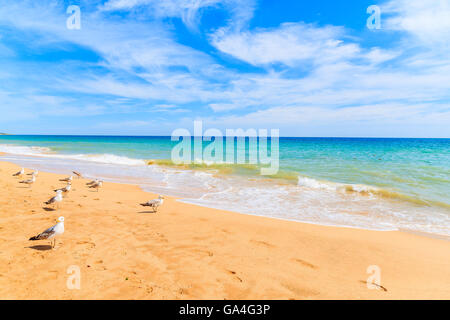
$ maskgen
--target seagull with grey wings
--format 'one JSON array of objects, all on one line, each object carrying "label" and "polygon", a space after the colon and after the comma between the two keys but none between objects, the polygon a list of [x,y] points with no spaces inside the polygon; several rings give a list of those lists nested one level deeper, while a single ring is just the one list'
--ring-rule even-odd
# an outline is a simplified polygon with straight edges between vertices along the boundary
[{"label": "seagull with grey wings", "polygon": [[164,198],[163,196],[159,195],[160,196],[156,199],[151,200],[144,203],[142,203],[139,205],[146,207],[151,207],[153,210],[153,212],[157,212],[157,209],[163,204]]},{"label": "seagull with grey wings", "polygon": [[32,173],[26,174],[28,175],[32,175],[37,176],[39,172],[38,170],[34,170]]},{"label": "seagull with grey wings", "polygon": [[22,169],[18,172],[12,175],[12,176],[17,177],[18,177],[24,174],[25,170],[24,172],[24,168],[20,168]]},{"label": "seagull with grey wings", "polygon": [[71,182],[73,180],[73,176],[70,176],[70,177],[62,179],[61,179],[58,181],[65,182]]},{"label": "seagull with grey wings", "polygon": [[56,196],[52,197],[52,198],[45,202],[43,202],[47,205],[56,205],[58,209],[59,207],[59,203],[62,202],[63,199],[62,194],[63,191],[59,190],[56,191]]},{"label": "seagull with grey wings", "polygon": [[99,189],[100,188],[101,188],[103,184],[103,181],[96,180],[94,183],[89,185],[89,188],[93,188],[97,190],[98,193]]},{"label": "seagull with grey wings", "polygon": [[54,192],[56,192],[60,191],[64,194],[67,194],[71,189],[71,182],[68,182],[68,183],[66,187],[54,190]]},{"label": "seagull with grey wings", "polygon": [[58,223],[53,226],[47,229],[41,233],[37,235],[30,238],[29,240],[33,241],[38,240],[48,240],[52,239],[54,240],[52,246],[52,248],[54,248],[56,244],[56,237],[62,235],[64,232],[64,216],[63,218],[62,216],[58,218]]},{"label": "seagull with grey wings", "polygon": [[36,182],[36,176],[33,174],[31,179],[21,181],[18,183],[25,184],[27,184],[31,189],[31,185],[34,184],[35,180]]}]

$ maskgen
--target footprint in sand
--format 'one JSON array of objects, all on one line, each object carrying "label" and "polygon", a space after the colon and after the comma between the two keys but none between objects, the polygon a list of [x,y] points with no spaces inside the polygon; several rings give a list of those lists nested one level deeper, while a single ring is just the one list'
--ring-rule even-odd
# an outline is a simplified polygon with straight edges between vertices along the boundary
[{"label": "footprint in sand", "polygon": [[318,267],[308,262],[297,258],[293,258],[292,260],[296,262],[297,262],[303,266],[308,267],[312,269],[317,269]]},{"label": "footprint in sand", "polygon": [[75,244],[86,245],[90,246],[89,247],[89,249],[95,248],[96,247],[95,243],[87,241],[79,241]]},{"label": "footprint in sand", "polygon": [[260,245],[261,245],[268,248],[273,248],[277,246],[271,244],[264,241],[256,240],[250,240],[250,242]]},{"label": "footprint in sand", "polygon": [[235,279],[236,279],[240,282],[244,282],[243,281],[239,276],[237,276],[235,271],[231,270],[227,270],[227,272],[233,275]]},{"label": "footprint in sand", "polygon": [[[319,293],[318,291],[304,287],[300,287],[295,285],[291,283],[280,283],[283,287],[300,298],[306,298],[318,295]],[[292,298],[290,299],[294,299],[296,298]]]}]

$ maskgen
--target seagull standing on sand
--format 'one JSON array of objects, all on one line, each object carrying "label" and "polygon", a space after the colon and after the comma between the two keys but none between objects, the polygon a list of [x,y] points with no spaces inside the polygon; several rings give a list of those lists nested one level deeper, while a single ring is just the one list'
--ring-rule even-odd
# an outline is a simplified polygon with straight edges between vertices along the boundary
[{"label": "seagull standing on sand", "polygon": [[36,180],[36,176],[33,174],[31,179],[21,181],[18,183],[25,184],[29,185],[30,188],[31,186]]},{"label": "seagull standing on sand", "polygon": [[20,168],[22,169],[18,172],[12,175],[12,176],[16,177],[20,176],[24,174],[24,168]]},{"label": "seagull standing on sand", "polygon": [[82,174],[76,171],[72,171],[72,173],[76,175],[78,179],[79,178],[82,178]]},{"label": "seagull standing on sand", "polygon": [[52,248],[54,248],[56,244],[56,236],[62,235],[64,232],[64,216],[63,218],[62,216],[58,218],[58,223],[55,225],[47,229],[41,233],[29,239],[30,240],[34,241],[35,240],[43,240],[54,239],[53,243]]},{"label": "seagull standing on sand", "polygon": [[69,192],[71,189],[71,182],[68,182],[67,186],[63,188],[54,190],[54,192],[56,192],[60,191],[65,194]]},{"label": "seagull standing on sand", "polygon": [[62,196],[62,192],[61,190],[57,190],[56,192],[56,196],[52,197],[52,198],[45,202],[43,202],[47,205],[54,204],[56,204],[58,208],[59,207],[59,203],[62,202],[63,198]]},{"label": "seagull standing on sand", "polygon": [[157,212],[158,207],[162,205],[164,197],[160,195],[158,195],[160,196],[156,199],[151,200],[145,203],[141,203],[140,205],[146,207],[151,207],[153,208],[153,212]]},{"label": "seagull standing on sand", "polygon": [[87,183],[85,184],[89,186],[90,185],[96,184],[100,181],[97,179],[94,180]]},{"label": "seagull standing on sand", "polygon": [[73,180],[73,176],[70,176],[70,177],[62,179],[58,180],[60,181],[65,182],[71,182]]},{"label": "seagull standing on sand", "polygon": [[89,186],[89,188],[93,188],[97,189],[97,193],[98,192],[100,187],[102,187],[103,183],[103,181],[101,181],[97,180],[97,181]]},{"label": "seagull standing on sand", "polygon": [[26,174],[28,175],[32,175],[37,176],[39,172],[38,170],[34,170],[34,172],[32,173]]}]

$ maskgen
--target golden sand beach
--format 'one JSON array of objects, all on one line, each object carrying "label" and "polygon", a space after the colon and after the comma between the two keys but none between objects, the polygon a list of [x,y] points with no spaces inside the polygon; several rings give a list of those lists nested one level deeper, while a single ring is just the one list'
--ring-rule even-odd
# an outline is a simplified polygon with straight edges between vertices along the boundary
[{"label": "golden sand beach", "polygon": [[[72,190],[55,212],[45,208],[44,202],[54,195],[52,190],[66,185],[58,180],[65,176],[41,172],[32,188],[18,184],[19,179],[11,176],[20,167],[0,161],[0,299],[450,299],[450,241],[397,231],[387,232],[320,226],[241,214],[196,206],[179,202],[169,196],[156,214],[138,205],[157,196],[143,191],[137,186],[106,182],[98,193],[86,187],[87,180],[74,178]],[[48,241],[28,241],[30,237],[53,225],[59,216],[65,216],[65,232],[57,241],[57,249],[51,249]],[[368,289],[366,282],[370,275],[366,270],[374,264],[380,268],[382,289]],[[71,265],[80,267],[80,289],[68,289],[67,282]]]}]

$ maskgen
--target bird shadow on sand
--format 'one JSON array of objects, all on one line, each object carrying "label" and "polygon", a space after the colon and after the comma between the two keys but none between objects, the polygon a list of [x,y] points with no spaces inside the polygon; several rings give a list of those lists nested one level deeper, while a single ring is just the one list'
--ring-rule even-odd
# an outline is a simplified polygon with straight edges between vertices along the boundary
[{"label": "bird shadow on sand", "polygon": [[43,207],[43,210],[48,211],[56,211],[56,209],[47,207]]},{"label": "bird shadow on sand", "polygon": [[51,245],[33,245],[35,246],[25,247],[28,248],[40,251],[45,251],[53,249]]}]

